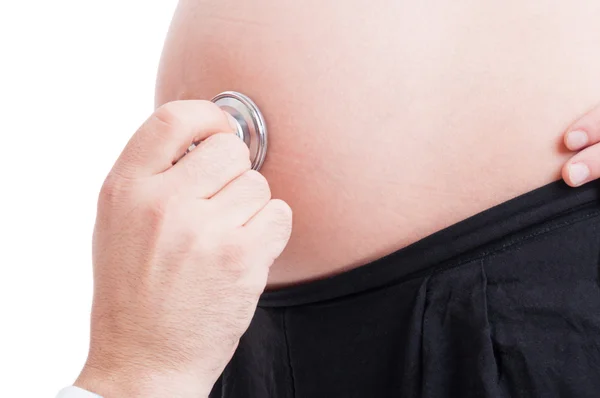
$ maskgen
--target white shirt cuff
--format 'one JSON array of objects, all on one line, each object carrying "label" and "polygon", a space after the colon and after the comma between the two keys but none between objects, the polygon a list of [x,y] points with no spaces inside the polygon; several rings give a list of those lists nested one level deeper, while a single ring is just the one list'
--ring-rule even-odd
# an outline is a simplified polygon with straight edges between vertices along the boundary
[{"label": "white shirt cuff", "polygon": [[103,398],[96,394],[92,393],[88,391],[74,386],[70,386],[63,389],[59,392],[56,398]]}]

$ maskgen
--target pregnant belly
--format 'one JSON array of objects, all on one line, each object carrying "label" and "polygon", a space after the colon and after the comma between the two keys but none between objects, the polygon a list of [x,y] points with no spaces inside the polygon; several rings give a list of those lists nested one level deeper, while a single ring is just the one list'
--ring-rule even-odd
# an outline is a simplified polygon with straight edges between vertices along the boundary
[{"label": "pregnant belly", "polygon": [[157,104],[177,99],[208,98],[224,90],[236,90],[251,96],[263,110],[270,130],[270,147],[263,171],[270,182],[274,196],[286,200],[294,210],[294,229],[289,246],[272,269],[269,284],[273,287],[324,277],[371,261],[485,209],[559,178],[560,165],[570,156],[562,147],[562,134],[569,124],[600,100],[600,1],[562,2],[510,1],[493,3],[476,1],[346,1],[343,6],[312,0],[300,2],[256,0],[250,2],[185,0],[180,3],[166,42],[157,83]]}]

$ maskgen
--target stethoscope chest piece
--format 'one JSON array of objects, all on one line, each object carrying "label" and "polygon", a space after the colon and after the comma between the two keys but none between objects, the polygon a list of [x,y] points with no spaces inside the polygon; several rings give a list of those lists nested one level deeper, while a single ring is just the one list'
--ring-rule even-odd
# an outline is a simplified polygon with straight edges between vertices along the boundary
[{"label": "stethoscope chest piece", "polygon": [[218,105],[222,109],[228,113],[235,122],[237,128],[236,132],[237,136],[245,142],[249,149],[252,169],[256,170],[260,169],[265,159],[267,150],[267,130],[264,118],[257,106],[250,98],[240,93],[232,91],[226,91],[214,97],[211,101]]}]

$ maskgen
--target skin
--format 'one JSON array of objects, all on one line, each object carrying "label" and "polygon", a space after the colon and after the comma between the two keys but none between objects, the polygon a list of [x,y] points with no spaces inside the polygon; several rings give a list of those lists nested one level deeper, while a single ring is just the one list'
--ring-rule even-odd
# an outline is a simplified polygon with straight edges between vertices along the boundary
[{"label": "skin", "polygon": [[594,109],[574,123],[568,130],[564,137],[565,146],[570,150],[576,152],[563,167],[562,172],[563,179],[571,186],[576,187],[600,178],[600,106]]},{"label": "skin", "polygon": [[473,0],[409,2],[348,0],[341,8],[338,3],[312,0],[302,2],[181,0],[167,38],[158,77],[156,105],[178,99],[209,98],[224,90],[239,90],[254,99],[265,115],[270,133],[270,146],[263,172],[276,196],[285,199],[295,211],[294,232],[287,248],[272,268],[268,286],[275,288],[321,278],[365,264],[490,207],[561,178],[562,165],[573,155],[563,143],[563,136],[576,119],[600,102],[600,35],[597,22],[600,17],[600,2],[584,0],[548,3],[512,1],[491,4]]},{"label": "skin", "polygon": [[[291,232],[291,210],[285,202],[272,199],[268,184],[262,175],[250,169],[249,150],[233,133],[225,114],[215,105],[206,101],[173,102],[159,108],[131,139],[105,181],[100,194],[93,242],[94,288],[89,356],[75,385],[106,397],[206,397],[236,349],[240,336],[248,327],[260,295],[265,288],[269,267],[285,247]],[[190,143],[201,141],[199,146],[181,159]]]},{"label": "skin", "polygon": [[[269,186],[261,175],[249,170],[248,149],[232,134],[217,132],[232,130],[222,112],[212,104],[202,101],[180,101],[160,107],[132,138],[106,179],[99,198],[97,220],[94,233],[94,295],[89,356],[83,369],[74,385],[106,397],[207,397],[213,385],[233,354],[254,313],[258,297],[265,288],[269,266],[283,249],[290,236],[291,210],[284,202],[271,199]],[[565,178],[571,183],[569,167],[574,164],[584,164],[592,171],[585,181],[600,177],[600,107],[576,121],[564,137],[566,145],[577,152],[564,166]],[[202,143],[188,155],[182,157],[189,144],[203,139]],[[572,140],[571,132],[583,132],[587,139]]]},{"label": "skin", "polygon": [[[253,81],[236,81],[242,67],[205,72],[214,78],[175,75],[174,64],[184,68],[207,64],[185,49],[189,40],[198,40],[192,33],[184,40],[179,35],[182,14],[191,3],[183,2],[169,37],[158,84],[157,103],[162,104],[134,135],[106,179],[98,201],[98,213],[94,236],[94,274],[95,284],[89,357],[75,385],[108,397],[205,397],[230,359],[255,310],[257,300],[266,285],[270,266],[283,250],[291,234],[291,210],[285,202],[271,199],[273,188],[261,174],[249,171],[248,150],[230,133],[232,129],[222,111],[208,101],[165,101],[172,96],[195,96],[203,90],[218,91],[227,83],[232,89],[253,88]],[[343,193],[328,198],[337,205],[342,198],[352,198],[344,210],[356,218],[357,205],[377,219],[379,201],[388,206],[384,195],[398,188],[390,177],[402,180],[408,167],[389,168],[381,161],[377,173],[369,179],[356,168],[350,179],[329,163],[333,160],[347,161],[343,154],[354,149],[351,142],[339,150],[333,141],[309,135],[284,134],[280,127],[293,126],[294,111],[321,111],[306,123],[315,128],[331,122],[325,115],[347,116],[319,102],[310,109],[302,109],[302,102],[263,95],[259,83],[254,89],[264,104],[269,104],[284,115],[270,114],[275,127],[270,165],[264,172],[272,177],[277,190],[291,197],[311,222],[295,222],[302,227],[286,259],[280,262],[284,270],[299,248],[312,242],[305,232],[321,233],[331,222],[345,219],[335,211],[321,221],[311,214],[333,210],[326,200],[315,204],[304,197],[318,198],[329,191],[316,172],[300,161],[324,159],[320,171],[332,179],[328,181]],[[554,125],[560,133],[548,135],[546,144],[540,144],[535,134],[513,147],[482,146],[494,165],[485,171],[489,173],[502,166],[517,188],[507,185],[510,197],[530,184],[558,178],[559,171],[570,185],[577,186],[600,177],[600,106],[563,129],[558,128],[576,108],[583,107],[593,95],[587,94],[575,100],[575,95],[547,113],[559,113],[536,123]],[[438,150],[444,145],[457,151],[456,157],[471,167],[483,167],[477,153],[470,159],[450,139],[440,143],[431,138],[423,151],[402,151],[403,161],[417,159],[429,150],[435,155],[431,161],[436,171],[456,167],[447,151]],[[419,194],[424,210],[431,198],[452,200],[452,184],[440,195],[440,179],[433,186],[422,178],[409,187],[415,191],[394,197],[399,201]],[[312,277],[344,268],[342,267],[302,267],[296,272],[275,272],[272,284]],[[525,175],[512,173],[511,163],[503,163],[508,156],[545,148],[552,150],[536,153],[536,162],[528,161]],[[399,133],[409,145],[424,138],[409,129],[387,136],[387,129],[380,129],[383,142],[391,146]],[[442,206],[439,214],[452,219],[447,210],[471,212],[487,201],[478,197],[461,207]],[[348,245],[356,234],[366,236],[365,230],[338,230],[339,247]],[[500,194],[498,185],[483,181],[463,189]],[[315,139],[335,153],[333,159],[311,142]],[[533,104],[526,114],[536,114],[549,103]],[[386,149],[375,141],[373,148],[362,148],[373,155]],[[203,141],[194,151],[182,157],[190,143]],[[329,130],[334,137],[342,132],[354,133],[349,127]],[[298,150],[298,144],[317,150],[317,154]],[[369,183],[377,190],[364,193],[359,188]],[[509,130],[503,130],[508,143],[514,138]],[[432,170],[416,168],[421,177]],[[229,24],[252,25],[247,19]],[[476,118],[487,118],[484,107]],[[391,152],[386,161],[396,164]],[[462,131],[473,140],[471,129]],[[486,131],[499,128],[491,122]],[[551,162],[545,157],[549,154],[556,156]],[[181,92],[179,83],[190,88]],[[380,236],[371,227],[367,232]],[[445,138],[444,131],[434,138]],[[361,250],[350,250],[353,257]],[[181,57],[191,57],[184,64]],[[463,144],[462,137],[452,137]],[[454,182],[462,180],[459,172]],[[302,173],[292,171],[301,166]]]}]

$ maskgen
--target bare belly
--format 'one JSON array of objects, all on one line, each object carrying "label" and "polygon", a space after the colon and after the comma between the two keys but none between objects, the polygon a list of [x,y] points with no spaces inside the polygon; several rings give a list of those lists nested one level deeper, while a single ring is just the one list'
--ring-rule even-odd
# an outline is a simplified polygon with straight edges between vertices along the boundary
[{"label": "bare belly", "polygon": [[185,0],[180,3],[166,43],[157,84],[157,105],[176,99],[209,98],[221,91],[236,90],[251,96],[263,110],[270,130],[270,148],[263,170],[272,187],[273,195],[286,200],[294,211],[294,228],[290,244],[272,269],[269,284],[273,287],[319,278],[353,268],[401,248],[425,236],[504,201],[559,178],[560,165],[570,156],[562,147],[562,134],[571,122],[600,101],[600,1],[541,2],[530,0],[495,2],[466,1],[438,1],[348,0],[342,3],[317,1],[223,1]]}]

